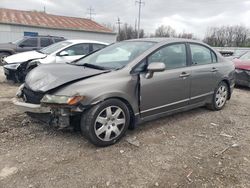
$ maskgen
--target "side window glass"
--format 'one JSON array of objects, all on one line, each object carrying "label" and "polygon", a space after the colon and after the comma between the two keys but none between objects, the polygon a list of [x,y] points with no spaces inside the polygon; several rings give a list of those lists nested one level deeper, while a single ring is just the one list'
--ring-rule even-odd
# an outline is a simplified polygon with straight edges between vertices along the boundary
[{"label": "side window glass", "polygon": [[205,47],[200,45],[190,44],[192,59],[193,64],[196,65],[200,65],[209,64],[213,62],[211,52],[211,50]]},{"label": "side window glass", "polygon": [[162,48],[157,51],[153,54],[148,57],[148,64],[155,62],[160,62],[165,63],[166,67],[166,69],[172,69],[179,68],[187,66],[186,49],[186,48],[185,44],[174,44]]},{"label": "side window glass", "polygon": [[105,45],[99,44],[93,44],[93,51],[95,51],[101,49],[105,47]]},{"label": "side window glass", "polygon": [[46,47],[52,44],[53,42],[51,38],[42,38],[41,37],[40,42],[41,47]]},{"label": "side window glass", "polygon": [[218,62],[216,54],[212,51],[211,50],[212,58],[212,62],[214,63]]},{"label": "side window glass", "polygon": [[147,66],[146,59],[145,59],[141,61],[136,67],[136,68],[132,71],[136,73],[140,72],[144,72],[146,70]]},{"label": "side window glass", "polygon": [[62,38],[54,38],[55,43],[60,42],[65,40]]},{"label": "side window glass", "polygon": [[27,39],[20,43],[22,44],[18,45],[21,47],[37,47],[38,45],[38,39],[36,38],[29,38]]},{"label": "side window glass", "polygon": [[63,51],[66,51],[69,55],[70,56],[85,55],[87,55],[88,54],[90,50],[89,49],[89,44],[79,44],[72,46],[68,48],[65,50]]}]

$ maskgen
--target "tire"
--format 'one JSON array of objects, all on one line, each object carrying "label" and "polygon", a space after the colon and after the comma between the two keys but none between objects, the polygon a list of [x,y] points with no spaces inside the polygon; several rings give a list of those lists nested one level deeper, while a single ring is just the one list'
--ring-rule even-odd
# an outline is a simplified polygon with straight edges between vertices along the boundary
[{"label": "tire", "polygon": [[1,52],[0,55],[0,66],[3,66],[4,65],[3,60],[4,58],[10,55],[10,54],[5,52]]},{"label": "tire", "polygon": [[229,96],[229,89],[227,84],[223,81],[217,86],[217,87],[214,92],[212,102],[207,106],[210,110],[217,111],[221,110],[225,106]]},{"label": "tire", "polygon": [[130,115],[128,107],[121,101],[117,99],[109,99],[105,101],[94,106],[84,113],[82,114],[81,123],[81,129],[82,133],[90,142],[96,146],[101,147],[105,147],[114,144],[122,138],[127,130],[130,123]]}]

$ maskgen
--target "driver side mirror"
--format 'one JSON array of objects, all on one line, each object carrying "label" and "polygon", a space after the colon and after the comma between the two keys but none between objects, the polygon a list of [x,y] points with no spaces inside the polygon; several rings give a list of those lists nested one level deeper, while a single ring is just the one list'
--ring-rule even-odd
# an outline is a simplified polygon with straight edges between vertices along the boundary
[{"label": "driver side mirror", "polygon": [[152,78],[154,73],[157,72],[161,72],[165,71],[166,67],[164,63],[160,62],[152,62],[154,63],[150,63],[147,68],[147,72],[148,71],[145,76],[147,78],[145,79],[149,79]]},{"label": "driver side mirror", "polygon": [[26,46],[24,44],[20,44],[20,45],[18,46],[22,48]]},{"label": "driver side mirror", "polygon": [[62,51],[62,53],[61,51],[59,55],[62,56],[69,56],[69,55],[67,51]]}]

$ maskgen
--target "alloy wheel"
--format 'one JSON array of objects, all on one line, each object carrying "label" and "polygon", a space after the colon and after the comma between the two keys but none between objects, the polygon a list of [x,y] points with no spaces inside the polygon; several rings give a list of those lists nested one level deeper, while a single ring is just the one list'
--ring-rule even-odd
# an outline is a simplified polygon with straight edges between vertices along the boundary
[{"label": "alloy wheel", "polygon": [[227,86],[221,85],[218,89],[216,93],[215,101],[217,106],[220,108],[223,107],[227,100],[228,95],[228,91],[226,87]]},{"label": "alloy wheel", "polygon": [[110,141],[118,137],[122,132],[124,128],[126,123],[126,119],[124,111],[119,107],[117,106],[108,106],[100,112],[95,121],[94,129],[95,131],[96,136],[100,139],[104,141]]}]

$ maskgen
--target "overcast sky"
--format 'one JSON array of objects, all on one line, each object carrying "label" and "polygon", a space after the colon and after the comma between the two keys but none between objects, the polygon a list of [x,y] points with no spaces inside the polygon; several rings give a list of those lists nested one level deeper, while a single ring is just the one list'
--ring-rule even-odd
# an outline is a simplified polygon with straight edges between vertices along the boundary
[{"label": "overcast sky", "polygon": [[[197,37],[202,38],[205,33],[207,28],[211,26],[230,25],[244,25],[250,27],[250,0],[144,0],[145,4],[142,8],[141,26],[145,31],[147,33],[152,33],[159,25],[169,25],[174,28],[178,32],[182,32],[182,31],[194,33]],[[126,22],[135,26],[135,21],[138,17],[138,4],[135,3],[135,0],[0,0],[0,7],[25,10],[42,10],[45,5],[47,13],[79,17],[88,17],[87,10],[91,5],[95,13],[94,20],[100,23],[108,23],[115,24],[119,16],[122,23]]]}]

